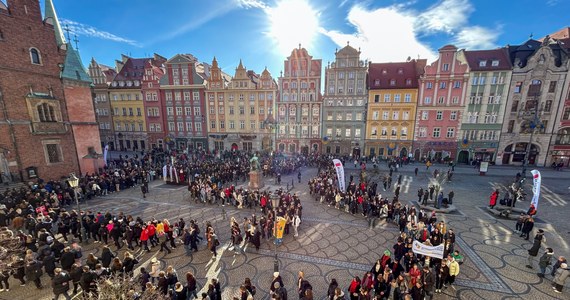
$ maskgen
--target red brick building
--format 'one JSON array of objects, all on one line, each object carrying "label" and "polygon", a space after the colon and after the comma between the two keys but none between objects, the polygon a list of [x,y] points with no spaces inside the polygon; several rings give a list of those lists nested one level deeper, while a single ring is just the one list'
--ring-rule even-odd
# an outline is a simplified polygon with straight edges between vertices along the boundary
[{"label": "red brick building", "polygon": [[[39,177],[46,179],[57,179],[79,171],[77,154],[65,99],[64,89],[60,76],[65,62],[67,45],[63,43],[62,36],[54,38],[56,31],[53,26],[59,26],[52,16],[43,19],[38,0],[8,0],[6,5],[0,4],[0,69],[0,133],[0,169],[3,181],[22,180],[32,180]],[[46,1],[50,6],[52,1]]]},{"label": "red brick building", "polygon": [[145,110],[147,136],[150,149],[159,148],[163,148],[163,140],[165,137],[164,114],[162,110],[163,102],[159,88],[160,84],[159,80],[164,75],[165,71],[163,66],[158,66],[152,63],[150,59],[144,63],[144,72],[141,85]]}]

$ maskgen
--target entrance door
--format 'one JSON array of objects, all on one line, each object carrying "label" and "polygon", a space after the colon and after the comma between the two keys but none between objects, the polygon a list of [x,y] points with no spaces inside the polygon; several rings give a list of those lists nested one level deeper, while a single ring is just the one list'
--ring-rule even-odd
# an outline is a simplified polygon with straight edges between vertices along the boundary
[{"label": "entrance door", "polygon": [[405,147],[401,149],[400,153],[400,157],[403,158],[408,156],[408,153],[406,148]]},{"label": "entrance door", "polygon": [[303,155],[308,155],[309,151],[309,147],[307,146],[303,146],[302,148],[301,146],[301,151]]},{"label": "entrance door", "polygon": [[354,149],[353,147],[352,155],[353,153],[353,157],[357,158],[360,157],[361,153],[361,151],[359,147],[355,147]]},{"label": "entrance door", "polygon": [[459,152],[458,159],[458,163],[461,163],[468,164],[469,160],[469,152],[465,150],[463,150]]},{"label": "entrance door", "polygon": [[421,151],[420,149],[416,149],[414,152],[414,160],[417,161],[421,161]]}]

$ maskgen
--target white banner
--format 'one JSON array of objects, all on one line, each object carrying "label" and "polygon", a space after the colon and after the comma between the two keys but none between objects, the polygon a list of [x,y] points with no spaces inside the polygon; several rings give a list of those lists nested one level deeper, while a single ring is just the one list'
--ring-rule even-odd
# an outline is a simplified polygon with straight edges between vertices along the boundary
[{"label": "white banner", "polygon": [[423,244],[416,240],[414,240],[412,249],[414,253],[436,258],[443,259],[444,248],[444,244],[441,244],[437,246],[428,246]]},{"label": "white banner", "polygon": [[107,144],[104,149],[104,153],[103,155],[105,166],[107,165],[107,159],[109,147],[108,144]]},{"label": "white banner", "polygon": [[334,168],[335,168],[337,176],[339,187],[339,189],[343,192],[345,192],[345,180],[344,169],[341,161],[337,159],[333,159]]},{"label": "white banner", "polygon": [[538,202],[540,193],[541,179],[541,175],[539,171],[537,170],[532,170],[531,173],[533,176],[533,187],[532,192],[533,190],[533,196],[531,202],[531,206],[532,204],[537,211],[538,209]]}]

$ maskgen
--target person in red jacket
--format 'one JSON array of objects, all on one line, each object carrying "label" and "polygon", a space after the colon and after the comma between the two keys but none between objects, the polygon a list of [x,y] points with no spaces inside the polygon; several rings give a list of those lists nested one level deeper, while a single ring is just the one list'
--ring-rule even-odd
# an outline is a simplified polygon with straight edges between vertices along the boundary
[{"label": "person in red jacket", "polygon": [[147,224],[148,234],[149,240],[152,246],[153,247],[154,247],[158,244],[156,240],[156,228],[154,224],[150,222]]},{"label": "person in red jacket", "polygon": [[151,250],[148,248],[149,230],[147,226],[145,225],[143,225],[140,237],[141,244],[144,245],[144,250],[149,251]]},{"label": "person in red jacket", "polygon": [[500,191],[496,190],[491,194],[489,204],[491,209],[493,209],[495,205],[496,207],[498,196],[499,198],[499,192]]}]

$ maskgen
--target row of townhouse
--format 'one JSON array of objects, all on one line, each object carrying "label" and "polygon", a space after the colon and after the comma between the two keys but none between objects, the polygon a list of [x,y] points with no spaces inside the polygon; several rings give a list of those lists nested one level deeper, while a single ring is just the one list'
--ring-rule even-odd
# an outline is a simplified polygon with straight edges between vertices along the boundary
[{"label": "row of townhouse", "polygon": [[408,157],[418,160],[455,161],[461,163],[488,161],[499,164],[522,164],[526,158],[531,165],[547,165],[561,162],[568,165],[570,155],[568,73],[569,27],[539,40],[530,39],[523,44],[488,50],[467,50],[448,45],[441,48],[437,60],[428,64],[426,59],[409,59],[404,62],[374,63],[361,60],[360,51],[349,45],[335,52],[335,60],[324,67],[325,77],[322,81],[322,60],[313,58],[301,45],[292,51],[276,81],[266,68],[259,74],[244,67],[241,59],[232,76],[221,70],[216,59],[211,64],[200,62],[191,54],[179,54],[169,59],[156,54],[148,58],[132,58],[124,55],[113,69],[92,60],[88,70],[94,82],[95,106],[101,133],[101,142],[116,150],[137,150],[165,147],[183,150],[199,149],[218,150],[267,150],[291,153],[326,153],[357,156]]}]

